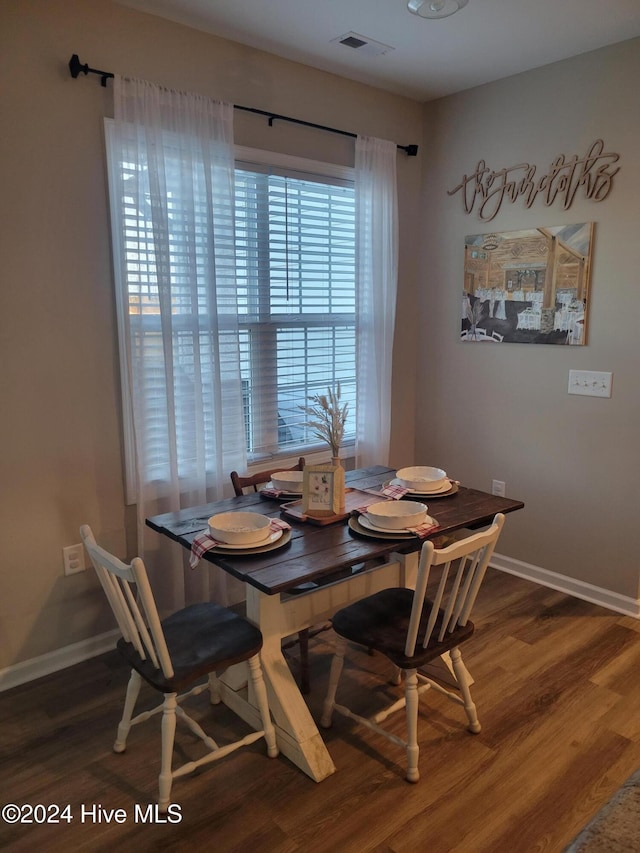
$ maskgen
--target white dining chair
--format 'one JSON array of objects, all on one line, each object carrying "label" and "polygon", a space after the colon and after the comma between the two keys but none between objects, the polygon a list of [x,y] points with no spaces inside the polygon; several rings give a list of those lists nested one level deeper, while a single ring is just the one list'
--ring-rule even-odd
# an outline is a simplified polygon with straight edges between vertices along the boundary
[{"label": "white dining chair", "polygon": [[[475,627],[469,618],[489,562],[504,523],[504,514],[497,514],[487,530],[467,536],[442,549],[436,549],[431,541],[425,542],[421,550],[415,591],[407,588],[393,588],[380,591],[340,610],[331,619],[337,635],[335,653],[331,666],[328,689],[321,718],[321,725],[329,728],[335,711],[376,732],[406,750],[406,780],[416,783],[419,779],[418,702],[420,694],[432,688],[465,708],[469,732],[478,733],[481,727],[469,687],[469,677],[459,647],[472,636]],[[389,659],[396,669],[394,683],[399,684],[403,674],[405,683],[403,696],[372,715],[364,716],[336,702],[336,694],[343,667],[347,641],[378,651]],[[417,670],[449,651],[458,693],[447,689]],[[380,725],[392,714],[403,708],[406,713],[406,739],[399,736]],[[442,567],[432,599],[426,597],[430,574],[433,567]]]},{"label": "white dining chair", "polygon": [[[123,713],[113,748],[116,753],[124,753],[130,728],[161,712],[161,762],[158,805],[160,812],[167,812],[173,780],[262,738],[266,740],[268,756],[275,757],[278,753],[274,728],[271,720],[259,656],[263,641],[259,629],[227,608],[208,602],[187,606],[161,621],[159,617],[144,563],[138,556],[126,564],[98,545],[89,526],[85,524],[80,529],[82,539],[116,618],[122,636],[116,646],[131,668]],[[221,747],[179,706],[183,700],[209,689],[211,704],[219,704],[220,696],[217,674],[233,665],[247,660],[251,684],[260,714],[262,728]],[[182,720],[210,751],[202,757],[172,769],[176,719]],[[157,707],[132,716],[143,680],[165,696]],[[208,680],[183,693],[179,692],[205,676]]]}]

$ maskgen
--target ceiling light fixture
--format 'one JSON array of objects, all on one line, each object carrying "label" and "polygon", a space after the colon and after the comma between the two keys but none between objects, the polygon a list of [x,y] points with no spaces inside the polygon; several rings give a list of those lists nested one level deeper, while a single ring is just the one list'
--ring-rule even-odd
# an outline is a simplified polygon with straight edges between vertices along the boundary
[{"label": "ceiling light fixture", "polygon": [[407,5],[410,12],[421,17],[433,19],[444,18],[452,15],[467,5],[468,0],[409,0]]}]

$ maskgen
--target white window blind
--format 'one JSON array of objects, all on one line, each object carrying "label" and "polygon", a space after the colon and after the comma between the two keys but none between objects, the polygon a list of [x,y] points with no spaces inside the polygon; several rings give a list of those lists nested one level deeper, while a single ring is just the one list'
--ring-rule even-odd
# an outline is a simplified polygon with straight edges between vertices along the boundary
[{"label": "white window blind", "polygon": [[236,266],[240,299],[241,370],[243,381],[248,451],[251,457],[301,450],[318,442],[304,424],[306,417],[300,407],[307,404],[308,398],[340,383],[343,400],[350,403],[351,416],[346,426],[345,440],[355,438],[355,207],[353,183],[318,175],[300,174],[236,163]]}]

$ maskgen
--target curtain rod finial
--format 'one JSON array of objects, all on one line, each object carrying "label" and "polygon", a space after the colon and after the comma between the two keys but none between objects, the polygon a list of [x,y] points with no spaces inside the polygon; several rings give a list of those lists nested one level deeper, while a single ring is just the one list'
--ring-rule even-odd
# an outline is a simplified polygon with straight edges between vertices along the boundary
[{"label": "curtain rod finial", "polygon": [[82,65],[77,54],[73,54],[70,59],[68,65],[72,77],[76,79],[81,71],[84,75],[88,74],[88,64]]},{"label": "curtain rod finial", "polygon": [[77,54],[73,54],[68,64],[72,78],[76,79],[80,73],[84,73],[86,75],[93,73],[101,76],[101,86],[106,87],[108,79],[114,77],[113,73],[102,71],[97,69],[91,68],[86,64],[81,63]]}]

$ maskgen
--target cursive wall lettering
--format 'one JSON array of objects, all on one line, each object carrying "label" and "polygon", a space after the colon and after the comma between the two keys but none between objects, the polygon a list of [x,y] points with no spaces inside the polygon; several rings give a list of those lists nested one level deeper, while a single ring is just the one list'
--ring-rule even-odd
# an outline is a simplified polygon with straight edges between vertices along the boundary
[{"label": "cursive wall lettering", "polygon": [[613,165],[619,161],[619,153],[605,152],[603,140],[597,139],[583,158],[575,155],[567,159],[564,154],[559,155],[551,164],[547,173],[537,177],[536,166],[525,163],[494,171],[487,166],[484,160],[480,160],[473,175],[464,175],[461,182],[446,193],[451,196],[461,191],[465,212],[470,214],[476,206],[480,220],[490,221],[497,215],[505,199],[512,203],[522,196],[526,207],[530,208],[538,196],[542,197],[545,205],[549,206],[560,199],[565,210],[569,209],[579,189],[583,189],[586,198],[595,201],[602,201],[607,197],[612,187],[612,180],[621,167]]}]

